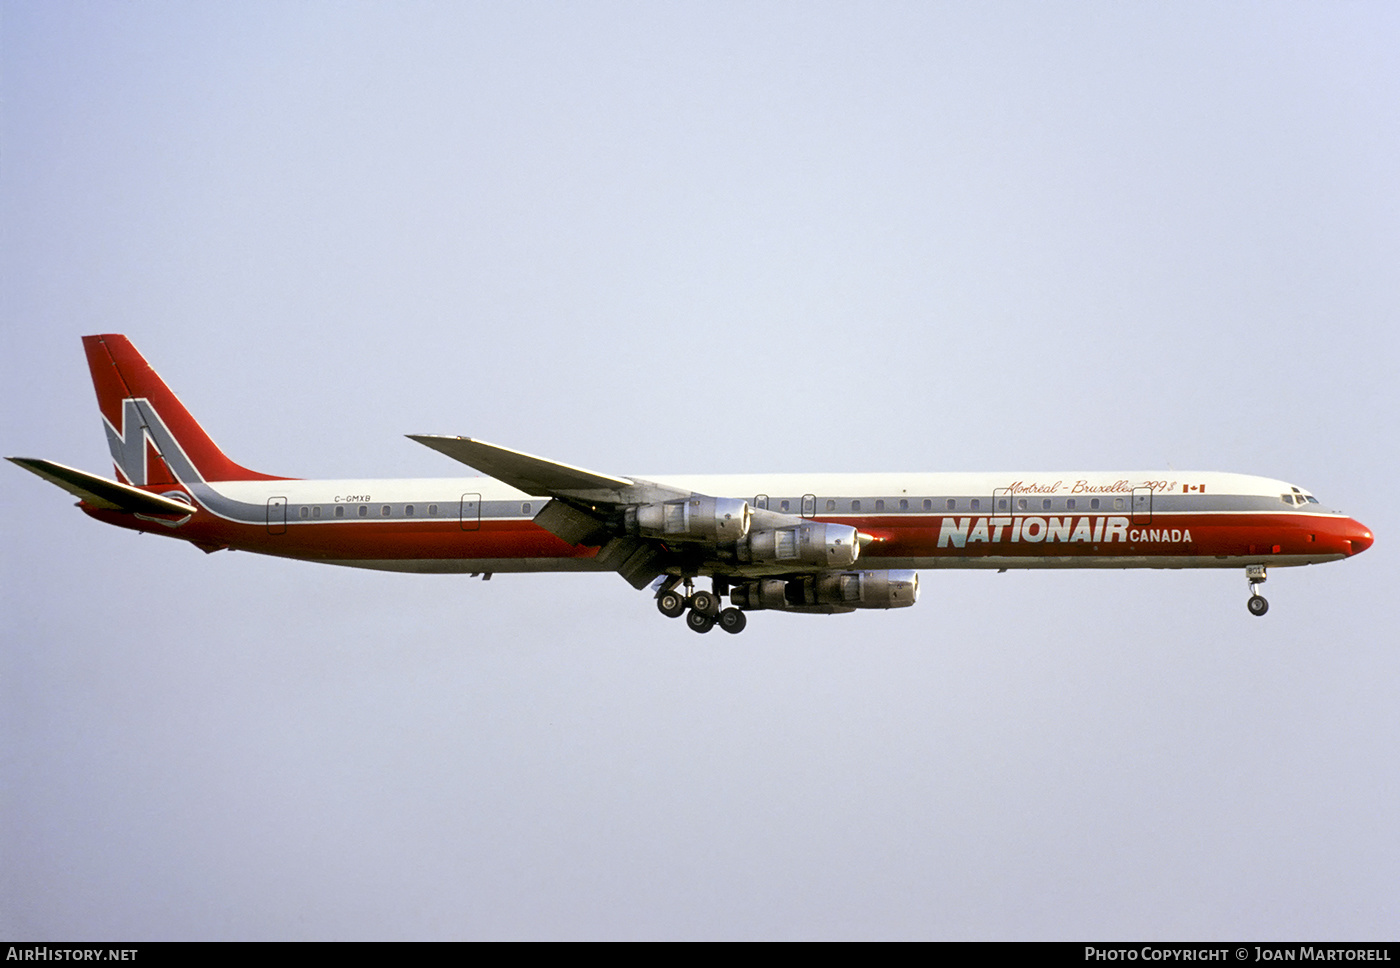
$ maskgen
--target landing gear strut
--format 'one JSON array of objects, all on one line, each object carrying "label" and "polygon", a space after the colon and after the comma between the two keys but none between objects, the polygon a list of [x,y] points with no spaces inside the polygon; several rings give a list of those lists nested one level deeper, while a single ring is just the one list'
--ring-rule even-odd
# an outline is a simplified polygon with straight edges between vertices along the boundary
[{"label": "landing gear strut", "polygon": [[1250,595],[1247,604],[1249,612],[1255,616],[1263,616],[1268,611],[1269,605],[1267,600],[1257,592],[1258,586],[1263,584],[1267,580],[1266,567],[1262,565],[1247,565],[1246,570],[1246,576],[1249,583]]}]

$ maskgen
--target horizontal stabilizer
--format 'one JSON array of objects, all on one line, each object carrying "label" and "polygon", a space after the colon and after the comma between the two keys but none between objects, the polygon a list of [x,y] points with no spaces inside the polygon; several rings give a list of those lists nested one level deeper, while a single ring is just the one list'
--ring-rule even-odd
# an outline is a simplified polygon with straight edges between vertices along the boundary
[{"label": "horizontal stabilizer", "polygon": [[47,460],[11,457],[8,460],[67,491],[96,508],[154,515],[189,515],[195,510],[191,505]]},{"label": "horizontal stabilizer", "polygon": [[634,486],[634,481],[581,469],[470,438],[426,435],[407,435],[412,439],[525,493],[537,496],[549,496],[561,493],[604,490],[616,491]]}]

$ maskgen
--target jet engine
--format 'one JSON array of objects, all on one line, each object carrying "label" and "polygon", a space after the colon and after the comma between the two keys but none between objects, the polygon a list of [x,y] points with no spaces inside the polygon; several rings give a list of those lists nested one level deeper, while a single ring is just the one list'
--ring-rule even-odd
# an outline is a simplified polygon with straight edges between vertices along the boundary
[{"label": "jet engine", "polygon": [[912,606],[918,597],[918,572],[911,570],[877,571],[833,572],[782,579],[763,579],[744,583],[730,588],[730,600],[735,607],[748,610],[769,609],[805,612],[847,612],[862,608],[883,609]]},{"label": "jet engine", "polygon": [[852,526],[824,523],[805,523],[797,526],[752,532],[737,543],[735,551],[738,561],[746,563],[778,562],[832,568],[850,567],[859,556],[860,548],[857,530]]},{"label": "jet engine", "polygon": [[645,537],[728,545],[745,537],[749,532],[752,513],[748,501],[692,494],[689,498],[628,507],[625,511],[625,526],[628,533]]}]

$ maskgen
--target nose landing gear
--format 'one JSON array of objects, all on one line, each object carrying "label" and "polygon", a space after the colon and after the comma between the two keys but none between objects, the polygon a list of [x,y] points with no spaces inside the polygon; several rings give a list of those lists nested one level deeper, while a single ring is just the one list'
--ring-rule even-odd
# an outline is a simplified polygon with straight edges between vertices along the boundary
[{"label": "nose landing gear", "polygon": [[1263,584],[1267,580],[1266,567],[1262,565],[1247,565],[1246,570],[1246,576],[1249,583],[1250,595],[1247,604],[1249,612],[1256,617],[1266,614],[1269,607],[1268,601],[1258,593],[1258,586]]}]

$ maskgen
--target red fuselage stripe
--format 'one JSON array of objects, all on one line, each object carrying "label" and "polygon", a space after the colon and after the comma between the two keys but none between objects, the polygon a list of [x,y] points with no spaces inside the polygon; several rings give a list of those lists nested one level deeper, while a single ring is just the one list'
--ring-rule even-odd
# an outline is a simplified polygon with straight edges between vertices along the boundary
[{"label": "red fuselage stripe", "polygon": [[[1344,556],[1359,552],[1360,526],[1350,518],[1328,515],[1252,512],[1230,513],[1157,513],[1148,524],[1134,524],[1127,515],[949,515],[848,516],[814,519],[851,525],[877,539],[863,548],[858,566],[877,566],[881,559],[920,559],[939,564],[983,557],[1038,559],[1175,557]],[[115,525],[177,537],[201,544],[310,560],[432,560],[511,559],[544,561],[586,559],[595,556],[597,548],[570,545],[525,519],[482,520],[477,530],[463,530],[456,518],[370,521],[287,521],[281,533],[270,533],[268,527],[231,522],[198,512],[177,528],[122,513],[85,508],[94,517]]]}]

